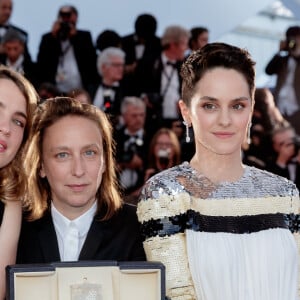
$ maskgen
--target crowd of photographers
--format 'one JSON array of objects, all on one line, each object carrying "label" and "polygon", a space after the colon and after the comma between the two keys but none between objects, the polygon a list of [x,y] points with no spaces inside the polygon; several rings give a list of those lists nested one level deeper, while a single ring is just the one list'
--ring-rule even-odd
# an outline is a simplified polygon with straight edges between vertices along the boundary
[{"label": "crowd of photographers", "polygon": [[[42,99],[63,95],[73,96],[84,95],[84,100],[99,107],[109,115],[114,128],[114,135],[117,147],[117,158],[120,180],[126,195],[136,195],[147,177],[146,171],[149,166],[149,147],[153,136],[162,128],[169,128],[177,136],[180,147],[178,153],[176,143],[167,141],[168,147],[153,147],[157,153],[177,153],[181,161],[190,159],[193,153],[193,133],[190,128],[191,143],[186,143],[184,137],[186,128],[182,124],[177,104],[181,89],[180,68],[181,64],[191,51],[199,49],[210,41],[208,28],[199,27],[188,30],[180,26],[168,26],[160,38],[156,34],[157,23],[155,17],[149,14],[139,15],[135,21],[135,29],[132,34],[121,36],[113,30],[105,30],[99,34],[94,43],[90,31],[77,29],[78,11],[74,6],[63,6],[59,8],[57,17],[50,31],[41,37],[36,61],[32,60],[27,47],[27,33],[9,22],[12,11],[12,0],[0,0],[0,63],[7,65],[22,73],[33,83]],[[300,26],[292,26],[286,32],[286,39],[280,43],[280,48],[265,68],[268,75],[277,75],[277,81],[274,90],[258,89],[255,96],[256,101],[251,129],[251,145],[245,145],[243,152],[245,162],[284,176],[294,181],[300,187],[299,147],[300,119]],[[171,159],[163,165],[167,168]],[[165,133],[165,138],[169,138],[169,132]]]}]

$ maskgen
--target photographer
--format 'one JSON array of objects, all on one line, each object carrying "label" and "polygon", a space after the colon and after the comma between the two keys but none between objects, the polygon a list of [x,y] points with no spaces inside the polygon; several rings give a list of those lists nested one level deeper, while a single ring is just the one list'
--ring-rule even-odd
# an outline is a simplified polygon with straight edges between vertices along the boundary
[{"label": "photographer", "polygon": [[300,100],[300,26],[292,26],[287,29],[286,34],[286,39],[280,42],[279,52],[271,59],[266,68],[266,73],[269,75],[277,75],[277,79],[274,94],[275,101],[278,108],[285,118],[286,118],[290,121],[294,128],[299,128]]},{"label": "photographer", "polygon": [[149,178],[158,173],[164,170],[172,167],[180,163],[181,151],[180,144],[177,136],[171,129],[167,128],[161,128],[156,132],[151,140],[149,150],[148,161],[148,165],[145,174],[144,181],[146,182]]},{"label": "photographer", "polygon": [[53,83],[63,93],[69,93],[72,89],[83,88],[90,92],[99,79],[96,68],[96,51],[93,44],[91,33],[88,31],[78,30],[76,27],[78,16],[78,10],[73,6],[62,6],[59,10],[57,19],[54,23],[51,32],[44,34],[42,37],[37,58],[37,62],[39,74],[40,83],[47,82]]},{"label": "photographer", "polygon": [[118,165],[119,177],[120,183],[124,190],[125,196],[135,196],[144,182],[144,172],[149,142],[148,137],[144,129],[146,113],[146,107],[144,102],[140,98],[134,97],[125,97],[122,102],[121,107],[121,116],[124,126],[115,132],[116,150],[116,157]]},{"label": "photographer", "polygon": [[272,146],[274,151],[274,155],[272,159],[267,163],[266,170],[291,180],[300,188],[300,177],[299,179],[300,171],[300,156],[299,152],[300,144],[299,138],[297,136],[293,127],[289,124],[283,124],[285,125],[280,125],[273,131],[271,136],[272,140]]}]

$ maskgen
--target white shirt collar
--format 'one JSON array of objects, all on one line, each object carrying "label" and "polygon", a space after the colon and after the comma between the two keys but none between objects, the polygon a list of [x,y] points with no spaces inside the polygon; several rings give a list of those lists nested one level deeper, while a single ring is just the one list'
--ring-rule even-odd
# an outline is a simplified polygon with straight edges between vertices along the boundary
[{"label": "white shirt collar", "polygon": [[84,214],[73,220],[72,221],[67,218],[58,211],[55,207],[52,201],[51,204],[51,212],[55,228],[62,236],[64,236],[71,222],[75,224],[79,231],[79,236],[81,237],[86,235],[89,229],[94,217],[97,210],[97,200],[96,200],[89,210],[84,213]]},{"label": "white shirt collar", "polygon": [[129,132],[127,128],[125,128],[124,133],[131,136],[136,137],[137,135],[137,137],[142,139],[144,134],[144,129],[142,128],[138,130],[138,131],[133,134]]},{"label": "white shirt collar", "polygon": [[161,56],[161,57],[163,65],[166,66],[167,65],[167,61],[168,62],[176,63],[176,60],[172,60],[167,58],[167,57],[163,52]]}]

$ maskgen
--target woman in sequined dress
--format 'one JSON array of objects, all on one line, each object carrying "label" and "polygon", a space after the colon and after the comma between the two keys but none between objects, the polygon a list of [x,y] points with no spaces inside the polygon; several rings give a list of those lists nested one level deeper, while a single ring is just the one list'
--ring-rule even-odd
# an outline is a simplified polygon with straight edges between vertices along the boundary
[{"label": "woman in sequined dress", "polygon": [[31,126],[33,111],[36,105],[38,99],[37,94],[31,84],[21,75],[3,66],[0,69],[0,300],[4,299],[5,291],[5,266],[15,263],[17,246],[21,224],[22,200],[26,187],[26,177],[22,165],[22,156]]},{"label": "woman in sequined dress", "polygon": [[247,51],[227,44],[219,43],[211,43],[190,55],[183,65],[181,75],[183,80],[182,91],[182,99],[179,104],[186,126],[193,126],[195,141],[195,154],[190,162],[186,162],[158,174],[149,179],[143,189],[138,206],[138,217],[141,222],[145,239],[144,246],[148,260],[161,261],[166,265],[166,287],[168,297],[173,300],[272,300],[297,299],[298,280],[299,202],[299,193],[293,183],[279,176],[242,164],[241,147],[247,138],[250,126],[254,102],[253,98],[255,77],[254,63]]}]

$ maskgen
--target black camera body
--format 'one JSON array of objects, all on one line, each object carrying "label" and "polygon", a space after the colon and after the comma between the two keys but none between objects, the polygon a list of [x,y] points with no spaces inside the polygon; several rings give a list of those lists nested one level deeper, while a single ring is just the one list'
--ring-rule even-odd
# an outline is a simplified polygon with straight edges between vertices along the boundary
[{"label": "black camera body", "polygon": [[60,28],[58,34],[60,38],[60,39],[65,40],[68,38],[72,28],[72,23],[70,22],[72,14],[72,12],[70,11],[61,11],[59,12]]},{"label": "black camera body", "polygon": [[122,153],[121,161],[125,163],[129,163],[132,159],[134,155],[136,152],[136,145],[135,143],[131,143],[128,147],[127,150]]},{"label": "black camera body", "polygon": [[168,167],[170,159],[169,158],[169,151],[164,149],[160,149],[157,154],[158,155],[159,163],[162,168],[162,169],[166,169]]},{"label": "black camera body", "polygon": [[61,40],[66,40],[69,36],[70,32],[72,28],[72,24],[71,23],[66,21],[62,21],[61,23],[60,21],[60,28],[58,32],[58,35]]},{"label": "black camera body", "polygon": [[142,139],[138,138],[136,138],[134,139],[128,143],[125,148],[121,155],[120,160],[125,163],[129,163],[132,159],[135,154],[139,155],[137,156],[142,156],[143,146],[144,143]]}]

